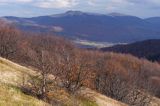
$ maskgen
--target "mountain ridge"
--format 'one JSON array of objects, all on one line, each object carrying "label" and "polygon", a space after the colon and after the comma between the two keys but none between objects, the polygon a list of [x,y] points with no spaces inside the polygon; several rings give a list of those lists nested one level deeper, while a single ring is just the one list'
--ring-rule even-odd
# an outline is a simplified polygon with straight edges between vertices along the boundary
[{"label": "mountain ridge", "polygon": [[[94,13],[90,13],[78,11],[68,11],[66,12],[61,14],[42,16],[29,18],[9,17],[3,17],[3,19],[7,20],[20,29],[25,31],[55,33],[58,35],[64,36],[70,39],[77,39],[93,41],[104,42],[127,43],[134,42],[139,40],[156,39],[160,39],[160,30],[159,32],[160,25],[160,21],[156,22],[155,23],[153,19],[146,18],[148,19],[144,19],[134,16],[121,14],[121,13],[102,14]],[[61,30],[57,32],[55,28],[59,27]]]}]

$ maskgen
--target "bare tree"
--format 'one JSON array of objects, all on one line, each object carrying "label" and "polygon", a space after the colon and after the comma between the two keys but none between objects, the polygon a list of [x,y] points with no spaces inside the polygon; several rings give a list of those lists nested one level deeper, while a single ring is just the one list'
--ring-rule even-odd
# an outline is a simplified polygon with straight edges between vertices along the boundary
[{"label": "bare tree", "polygon": [[38,39],[39,39],[38,41],[34,41],[34,40],[37,40],[37,37],[36,39],[32,39],[33,41],[31,41],[33,43],[31,47],[29,53],[30,51],[29,55],[31,62],[32,66],[33,66],[38,69],[38,71],[40,74],[39,78],[38,76],[39,82],[38,84],[32,81],[35,81],[32,79],[31,78],[32,82],[32,83],[35,87],[38,95],[39,95],[39,97],[45,100],[46,100],[47,96],[46,93],[47,95],[48,89],[47,91],[48,85],[48,75],[52,72],[53,68],[53,64],[55,60],[54,60],[52,52],[53,48],[54,49],[52,45],[50,44],[51,42],[49,37],[45,37],[39,36]]}]

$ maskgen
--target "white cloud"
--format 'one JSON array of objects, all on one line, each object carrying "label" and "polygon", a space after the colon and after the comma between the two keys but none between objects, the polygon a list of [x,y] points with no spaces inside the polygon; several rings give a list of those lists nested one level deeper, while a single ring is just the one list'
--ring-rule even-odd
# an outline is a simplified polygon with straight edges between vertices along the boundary
[{"label": "white cloud", "polygon": [[21,3],[19,4],[24,3],[30,3],[34,1],[32,0],[0,0],[0,5],[6,5],[11,4],[12,5],[14,3]]},{"label": "white cloud", "polygon": [[32,2],[34,0],[0,0],[0,3],[21,3]]},{"label": "white cloud", "polygon": [[112,11],[122,8],[129,7],[135,5],[141,6],[145,5],[145,7],[147,7],[160,6],[160,0],[84,0],[86,1],[80,0],[0,0],[0,4],[17,3],[28,3],[28,5],[30,5],[42,8],[71,8],[76,6],[77,5],[81,5],[83,3],[89,6],[105,7],[107,10],[114,10]]},{"label": "white cloud", "polygon": [[92,6],[95,6],[96,4],[96,0],[88,0],[88,4]]},{"label": "white cloud", "polygon": [[160,4],[160,0],[150,0],[151,2]]},{"label": "white cloud", "polygon": [[39,2],[37,2],[33,5],[43,8],[68,8],[76,6],[78,3],[78,1],[76,0],[42,0]]},{"label": "white cloud", "polygon": [[43,8],[68,8],[76,6],[79,2],[81,0],[0,0],[0,5],[4,4],[17,3],[17,4],[22,3],[28,3],[28,5],[30,5]]},{"label": "white cloud", "polygon": [[88,0],[88,4],[91,6],[100,7],[98,8],[102,7],[108,11],[115,11],[120,9],[123,8],[130,6],[133,6],[135,4],[133,3],[128,0]]}]

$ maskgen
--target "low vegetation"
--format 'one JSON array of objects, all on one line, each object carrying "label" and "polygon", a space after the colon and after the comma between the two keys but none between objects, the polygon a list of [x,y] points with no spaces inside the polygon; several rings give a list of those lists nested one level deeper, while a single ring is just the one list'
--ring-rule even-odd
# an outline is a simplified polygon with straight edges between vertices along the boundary
[{"label": "low vegetation", "polygon": [[26,106],[24,105],[31,106],[47,106],[47,103],[46,103],[35,98],[31,96],[24,94],[19,88],[12,86],[10,86],[6,84],[0,84],[1,88],[0,86],[0,106]]}]

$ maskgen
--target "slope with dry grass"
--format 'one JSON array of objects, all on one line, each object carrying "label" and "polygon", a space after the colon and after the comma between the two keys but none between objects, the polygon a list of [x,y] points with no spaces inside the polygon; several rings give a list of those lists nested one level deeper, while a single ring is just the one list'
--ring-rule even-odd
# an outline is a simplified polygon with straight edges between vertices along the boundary
[{"label": "slope with dry grass", "polygon": [[46,103],[31,96],[25,94],[21,91],[19,87],[21,83],[22,79],[20,78],[24,75],[28,75],[32,73],[31,70],[28,69],[24,67],[22,67],[7,60],[2,58],[0,58],[0,90],[0,106],[22,106],[26,105],[35,106],[46,106],[50,105]]},{"label": "slope with dry grass", "polygon": [[[3,58],[0,58],[0,86],[1,84],[0,92],[0,105],[5,106],[11,106],[9,105],[15,106],[19,105],[42,106],[49,105],[49,104],[37,99],[34,97],[27,95],[21,91],[20,86],[24,83],[23,80],[29,78],[29,76],[34,76],[38,74],[38,73],[32,70],[25,67],[19,65]],[[119,102],[112,99],[106,97],[89,89],[84,90],[80,95],[75,97],[75,96],[69,94],[62,89],[60,89],[55,92],[54,90],[52,97],[57,100],[61,102],[62,102],[62,104],[69,106],[74,106],[78,104],[78,105],[83,106],[123,106],[127,106],[124,104]],[[86,93],[85,94],[85,95],[82,94]]]}]

